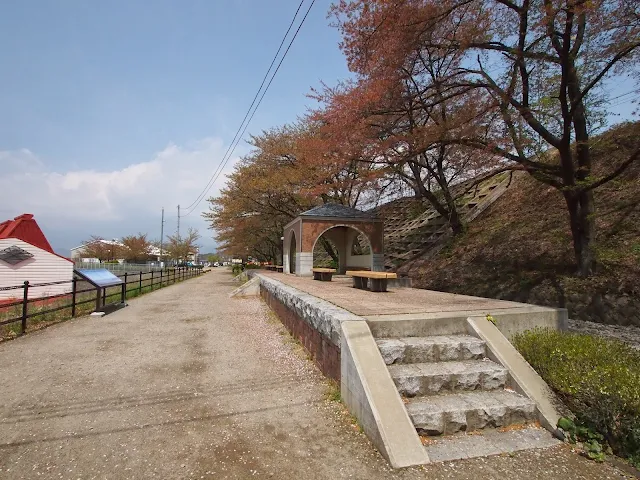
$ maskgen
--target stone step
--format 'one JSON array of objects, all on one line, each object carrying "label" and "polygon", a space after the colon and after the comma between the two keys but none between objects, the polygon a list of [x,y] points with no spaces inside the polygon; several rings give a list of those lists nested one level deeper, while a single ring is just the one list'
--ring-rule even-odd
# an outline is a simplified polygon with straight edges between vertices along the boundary
[{"label": "stone step", "polygon": [[486,352],[485,342],[472,336],[464,335],[444,335],[440,336],[418,337],[388,338],[375,340],[387,365],[402,363],[419,363],[445,361],[483,359]]},{"label": "stone step", "polygon": [[487,359],[473,360],[404,364],[395,364],[388,367],[391,375],[401,395],[408,397],[413,397],[419,395],[436,395],[447,392],[503,389],[508,379],[508,371],[503,367]]},{"label": "stone step", "polygon": [[468,433],[459,433],[451,435],[436,437],[430,437],[425,447],[431,462],[441,462],[508,453],[530,449],[546,448],[556,446],[563,443],[554,438],[552,434],[543,428],[529,425],[521,428],[502,431],[498,429],[489,429]]},{"label": "stone step", "polygon": [[488,428],[497,428],[537,421],[535,403],[529,399],[509,390],[464,392],[432,396],[425,396],[408,399],[407,410],[415,426],[419,433],[430,435],[452,434],[462,431],[470,431]]}]

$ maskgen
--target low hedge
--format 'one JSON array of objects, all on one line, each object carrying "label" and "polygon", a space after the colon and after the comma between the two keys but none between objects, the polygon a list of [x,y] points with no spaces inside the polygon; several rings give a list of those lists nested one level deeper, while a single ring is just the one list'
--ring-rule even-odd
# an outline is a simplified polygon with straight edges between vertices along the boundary
[{"label": "low hedge", "polygon": [[640,352],[619,341],[600,338],[589,335],[568,333],[539,329],[516,335],[513,339],[514,345],[531,365],[560,397],[574,414],[579,423],[603,435],[615,454],[631,459],[636,466],[640,465]]}]

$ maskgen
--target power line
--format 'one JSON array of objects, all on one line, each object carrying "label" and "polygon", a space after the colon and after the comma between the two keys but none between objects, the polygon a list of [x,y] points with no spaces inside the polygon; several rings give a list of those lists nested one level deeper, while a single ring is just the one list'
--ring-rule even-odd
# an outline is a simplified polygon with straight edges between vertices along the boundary
[{"label": "power line", "polygon": [[632,94],[636,94],[636,90],[632,90],[625,93],[619,95],[615,97],[610,98],[609,101],[612,101],[624,97],[628,96]]},{"label": "power line", "polygon": [[633,98],[637,95],[637,91],[633,90],[611,98],[605,102],[609,107],[613,107],[625,104],[629,102]]},{"label": "power line", "polygon": [[287,47],[276,68],[253,111],[231,151],[229,155],[222,165],[222,167],[217,174],[215,178],[206,189],[200,197],[200,198],[192,209],[183,216],[187,216],[192,213],[206,195],[210,189],[222,172],[228,161],[235,150],[257,110],[284,60],[289,50],[296,38],[310,11],[316,0],[312,0],[308,8],[297,29]]},{"label": "power line", "polygon": [[201,193],[190,205],[185,208],[187,211],[193,207],[197,206],[202,199],[201,196],[205,195],[211,185],[215,182],[214,178],[217,179],[218,170],[231,150],[232,146],[246,121],[264,85],[279,54],[292,27],[305,0],[301,0],[291,21],[288,28],[283,37],[275,55],[274,56],[268,69],[265,74],[259,87],[248,109],[229,146],[218,166],[214,171],[211,177]]}]

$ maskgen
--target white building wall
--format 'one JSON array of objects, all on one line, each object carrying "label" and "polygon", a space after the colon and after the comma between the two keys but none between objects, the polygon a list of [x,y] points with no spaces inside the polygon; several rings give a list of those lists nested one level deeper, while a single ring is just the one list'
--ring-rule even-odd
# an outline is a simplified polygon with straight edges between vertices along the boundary
[{"label": "white building wall", "polygon": [[313,270],[313,252],[299,252],[296,256],[296,275],[301,276],[313,276],[312,268]]},{"label": "white building wall", "polygon": [[[28,281],[33,284],[72,280],[74,263],[18,239],[0,239],[0,250],[13,246],[16,246],[32,254],[33,257],[14,265],[8,264],[0,259],[0,287],[23,285],[24,281]],[[35,298],[71,292],[72,283],[65,284],[29,288],[29,298]],[[22,298],[23,289],[15,290],[0,290],[0,299],[17,298]]]},{"label": "white building wall", "polygon": [[351,255],[349,250],[347,253],[347,259],[346,263],[348,267],[354,267],[372,269],[373,271],[372,260],[372,255]]}]

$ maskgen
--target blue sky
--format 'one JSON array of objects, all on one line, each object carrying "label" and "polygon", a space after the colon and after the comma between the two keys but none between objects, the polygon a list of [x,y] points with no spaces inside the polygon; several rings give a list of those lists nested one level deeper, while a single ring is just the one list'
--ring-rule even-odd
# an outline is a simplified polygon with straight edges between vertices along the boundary
[{"label": "blue sky", "polygon": [[[176,205],[188,206],[198,195],[223,156],[248,107],[298,5],[298,0],[185,0],[112,0],[106,1],[64,0],[50,1],[24,0],[0,3],[0,204],[0,220],[24,213],[34,213],[54,247],[64,254],[93,234],[111,238],[144,231],[152,238],[159,238],[161,206],[167,209],[166,233],[175,230]],[[295,120],[311,102],[305,95],[322,80],[331,85],[349,75],[337,42],[341,39],[326,17],[331,0],[317,0],[247,132],[254,132]],[[201,245],[207,252],[215,247],[209,231],[198,213],[207,206],[204,201],[198,210],[182,221],[182,228],[197,227],[202,235]],[[224,171],[228,173],[237,157],[248,150],[243,141]],[[633,88],[631,81],[620,82],[613,91],[623,93]],[[631,107],[625,102],[614,107],[627,119]],[[224,182],[222,176],[211,190],[213,195]]]},{"label": "blue sky", "polygon": [[[26,0],[19,2],[3,2],[0,11],[0,56],[3,66],[0,78],[0,151],[5,153],[0,162],[10,164],[24,176],[30,170],[61,176],[66,187],[77,187],[78,198],[98,191],[111,202],[111,209],[124,207],[111,198],[110,189],[126,195],[130,211],[108,212],[95,202],[60,201],[57,212],[19,195],[0,202],[0,217],[6,218],[28,211],[35,214],[54,246],[65,250],[93,234],[114,237],[142,231],[159,238],[160,207],[166,206],[168,216],[175,216],[176,204],[190,204],[206,183],[234,135],[296,9],[298,2],[245,0],[227,1],[110,1],[102,2],[71,0],[45,2]],[[332,83],[348,75],[345,61],[338,48],[339,35],[326,18],[330,1],[317,0],[247,132],[255,132],[296,119],[311,101],[304,96],[322,80]],[[134,181],[123,170],[136,165],[153,162],[164,155],[165,163],[149,185]],[[182,222],[199,228],[203,236],[201,243],[205,249],[212,248],[211,234],[195,213]],[[145,200],[145,196],[125,194],[127,188],[151,188],[145,208],[132,203]],[[175,171],[181,162],[191,171],[176,184]],[[48,180],[46,186],[51,196],[64,194],[65,189],[53,190]],[[247,150],[243,141],[233,157]],[[81,177],[83,172],[94,180],[85,183]],[[147,171],[136,171],[138,176],[147,176]]]}]

